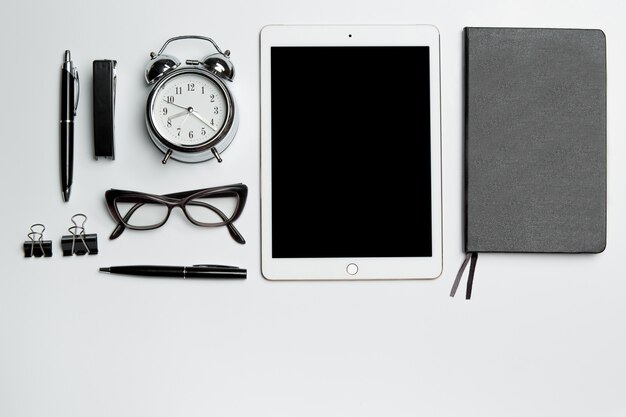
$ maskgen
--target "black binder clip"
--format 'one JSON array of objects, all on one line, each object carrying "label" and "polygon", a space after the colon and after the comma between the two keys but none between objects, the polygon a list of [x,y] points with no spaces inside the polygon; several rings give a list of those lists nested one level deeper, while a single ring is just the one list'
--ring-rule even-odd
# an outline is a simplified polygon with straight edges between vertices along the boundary
[{"label": "black binder clip", "polygon": [[31,232],[27,235],[30,240],[24,242],[23,248],[24,248],[24,257],[52,257],[52,242],[43,240],[43,233],[46,227],[42,224],[33,224],[30,228]]},{"label": "black binder clip", "polygon": [[[63,236],[62,237],[61,244],[63,252],[63,256],[68,256],[77,255],[81,256],[86,254],[93,255],[98,253],[97,234],[85,234],[85,230],[84,226],[88,218],[83,214],[76,214],[70,219],[74,225],[67,230],[72,234]],[[82,219],[79,226],[77,219]]]}]

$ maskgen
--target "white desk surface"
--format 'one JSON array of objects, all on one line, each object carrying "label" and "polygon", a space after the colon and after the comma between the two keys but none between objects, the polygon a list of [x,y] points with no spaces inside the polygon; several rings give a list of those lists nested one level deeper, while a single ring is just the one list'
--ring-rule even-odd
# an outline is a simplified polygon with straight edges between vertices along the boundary
[{"label": "white desk surface", "polygon": [[[0,293],[0,416],[318,416],[626,416],[626,222],[624,97],[626,93],[626,7],[621,1],[447,1],[365,0],[271,1],[102,2],[64,1],[54,2],[10,2],[3,6],[0,29],[3,54],[0,121],[5,150],[0,168],[3,194]],[[383,282],[268,282],[260,276],[259,179],[259,30],[271,23],[428,23],[438,26],[441,32],[444,224],[444,275],[435,281]],[[603,29],[607,37],[608,77],[608,247],[601,255],[481,255],[472,301],[447,296],[462,256],[462,28],[466,26],[571,27]],[[161,155],[148,139],[142,115],[148,90],[141,77],[150,51],[157,50],[168,37],[189,33],[211,36],[225,49],[230,49],[237,73],[233,89],[241,111],[240,129],[221,166],[213,162],[202,164],[160,163]],[[106,211],[103,194],[110,187],[164,193],[242,181],[250,187],[248,204],[237,226],[249,243],[242,247],[231,240],[226,230],[205,230],[190,226],[182,216],[174,214],[166,226],[154,232],[126,232],[116,241],[107,240],[114,225]],[[58,158],[59,70],[64,49],[71,49],[81,74],[83,86],[76,132],[75,180],[70,203],[61,202]],[[116,161],[92,160],[91,62],[104,57],[118,60]],[[192,264],[209,262],[239,265],[250,270],[247,281],[223,282],[141,279],[97,273],[100,266],[140,263]],[[88,215],[87,231],[99,234],[100,252],[97,256],[63,258],[58,244],[78,211]],[[46,224],[46,238],[55,241],[52,259],[23,259],[21,246],[32,223]]]}]

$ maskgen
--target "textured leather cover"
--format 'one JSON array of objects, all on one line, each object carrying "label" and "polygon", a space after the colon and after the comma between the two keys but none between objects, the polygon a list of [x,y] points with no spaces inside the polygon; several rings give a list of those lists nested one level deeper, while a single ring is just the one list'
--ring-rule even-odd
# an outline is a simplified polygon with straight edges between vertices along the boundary
[{"label": "textured leather cover", "polygon": [[606,243],[606,49],[604,33],[599,30],[557,29],[465,28],[465,152],[466,252],[522,252],[597,253],[604,250]]}]

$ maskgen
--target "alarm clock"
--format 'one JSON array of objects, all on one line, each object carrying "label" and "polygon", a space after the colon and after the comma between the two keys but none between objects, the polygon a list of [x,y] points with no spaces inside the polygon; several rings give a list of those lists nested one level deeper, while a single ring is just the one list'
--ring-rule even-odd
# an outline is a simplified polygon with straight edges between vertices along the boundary
[{"label": "alarm clock", "polygon": [[[171,158],[184,162],[200,162],[215,158],[218,162],[222,162],[221,154],[230,144],[234,138],[238,125],[238,114],[235,101],[227,85],[232,82],[234,75],[234,68],[230,60],[230,51],[222,51],[212,39],[204,36],[188,35],[175,37],[166,41],[158,53],[152,52],[145,71],[145,80],[152,88],[147,98],[146,117],[147,130],[153,142],[165,155],[162,161],[163,165]],[[184,65],[174,56],[164,54],[165,49],[172,42],[185,39],[195,39],[209,41],[216,51],[199,60],[186,60]]]}]

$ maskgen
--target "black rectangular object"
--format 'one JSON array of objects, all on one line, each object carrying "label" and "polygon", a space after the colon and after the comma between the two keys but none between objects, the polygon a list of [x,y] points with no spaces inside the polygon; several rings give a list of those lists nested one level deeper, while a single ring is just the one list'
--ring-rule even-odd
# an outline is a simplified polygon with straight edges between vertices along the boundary
[{"label": "black rectangular object", "polygon": [[606,45],[604,33],[599,30],[560,29],[464,28],[465,54],[465,252],[515,252],[598,253],[604,250],[606,243]]},{"label": "black rectangular object", "polygon": [[[272,150],[272,258],[400,257],[432,257],[430,89],[430,49],[424,46],[390,46],[326,47],[271,47],[272,77]],[[372,63],[393,63],[393,85],[389,85],[371,67]],[[322,71],[314,62],[330,62],[341,71]]]},{"label": "black rectangular object", "polygon": [[39,241],[35,240],[36,241],[25,241],[23,245],[24,255],[26,258],[33,257],[52,257],[52,241],[48,240]]},{"label": "black rectangular object", "polygon": [[86,234],[82,235],[70,235],[62,236],[61,243],[63,254],[63,256],[69,256],[76,255],[81,256],[86,254],[93,255],[98,254],[98,245],[97,234]]},{"label": "black rectangular object", "polygon": [[97,60],[93,62],[93,100],[94,122],[94,147],[96,160],[101,157],[114,159],[114,124],[116,84],[116,61],[112,60]]}]

